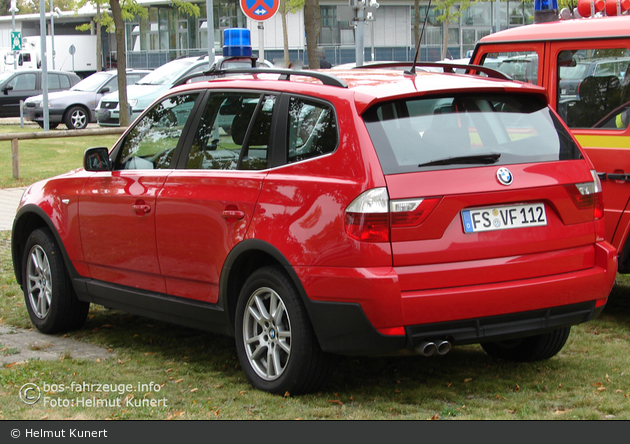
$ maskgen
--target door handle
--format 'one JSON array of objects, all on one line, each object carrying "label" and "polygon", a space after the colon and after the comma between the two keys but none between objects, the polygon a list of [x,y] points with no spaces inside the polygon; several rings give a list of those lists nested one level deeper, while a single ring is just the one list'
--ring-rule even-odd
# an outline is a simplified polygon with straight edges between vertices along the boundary
[{"label": "door handle", "polygon": [[235,220],[239,220],[244,218],[246,214],[242,211],[238,210],[227,210],[227,209],[222,212],[222,217],[228,220],[230,219]]},{"label": "door handle", "polygon": [[150,212],[151,210],[151,206],[145,203],[141,202],[138,202],[132,206],[132,208],[135,213],[140,216],[144,215]]}]

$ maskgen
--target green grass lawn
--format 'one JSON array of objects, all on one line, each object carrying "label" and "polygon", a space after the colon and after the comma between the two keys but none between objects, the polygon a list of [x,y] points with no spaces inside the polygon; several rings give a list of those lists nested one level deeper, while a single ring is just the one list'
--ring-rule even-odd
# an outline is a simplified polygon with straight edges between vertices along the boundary
[{"label": "green grass lawn", "polygon": [[[82,166],[84,152],[87,148],[95,146],[105,146],[110,148],[120,136],[114,135],[90,135],[92,136],[51,139],[25,140],[19,142],[19,152],[20,180],[13,179],[11,141],[0,141],[0,188],[5,188],[26,186],[39,180],[61,174]],[[25,125],[24,129],[18,125],[0,125],[0,134],[44,131],[36,125]]]}]

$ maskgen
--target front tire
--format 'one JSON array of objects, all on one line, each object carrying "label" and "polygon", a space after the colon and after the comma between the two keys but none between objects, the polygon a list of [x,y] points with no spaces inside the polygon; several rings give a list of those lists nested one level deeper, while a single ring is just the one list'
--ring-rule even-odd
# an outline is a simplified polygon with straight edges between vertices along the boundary
[{"label": "front tire", "polygon": [[78,130],[86,128],[89,122],[89,116],[87,112],[83,107],[79,106],[74,106],[67,110],[64,120],[64,122],[68,129],[76,129]]},{"label": "front tire", "polygon": [[271,393],[284,395],[287,391],[292,395],[316,391],[325,383],[333,368],[333,357],[323,352],[319,346],[309,319],[295,286],[281,269],[269,266],[255,271],[246,281],[241,291],[237,304],[235,329],[237,352],[241,366],[251,384],[257,389]]},{"label": "front tire", "polygon": [[569,336],[571,326],[557,329],[545,334],[499,342],[483,343],[481,345],[488,355],[497,358],[520,362],[530,362],[544,360],[548,359],[556,355],[564,346]]},{"label": "front tire", "polygon": [[89,303],[78,300],[65,267],[60,249],[50,230],[45,227],[32,232],[25,245],[25,254],[23,258],[23,286],[26,305],[32,322],[41,332],[51,334],[80,328],[85,322],[89,308]]}]

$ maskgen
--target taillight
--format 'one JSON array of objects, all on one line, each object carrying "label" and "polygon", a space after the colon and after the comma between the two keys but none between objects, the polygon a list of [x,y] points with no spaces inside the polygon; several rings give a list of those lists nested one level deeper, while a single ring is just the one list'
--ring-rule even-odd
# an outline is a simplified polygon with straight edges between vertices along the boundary
[{"label": "taillight", "polygon": [[419,199],[395,200],[391,201],[390,205],[391,217],[391,222],[392,228],[403,227],[410,227],[420,225],[429,215],[439,201],[439,198],[417,198]]},{"label": "taillight", "polygon": [[590,182],[579,183],[565,186],[578,209],[588,209],[592,208],[594,212],[594,220],[601,219],[604,215],[604,205],[602,195],[602,189],[601,182],[595,170],[590,170],[594,181]]},{"label": "taillight", "polygon": [[424,221],[439,202],[440,198],[422,198],[394,200],[390,201],[386,188],[376,188],[363,193],[354,200],[346,209],[346,231],[348,235],[355,239],[363,241],[390,241],[390,228],[401,228],[418,226]]},{"label": "taillight", "polygon": [[346,231],[349,236],[357,240],[377,242],[389,241],[389,213],[388,208],[389,198],[386,188],[377,188],[366,191],[353,200],[350,205],[346,208]]}]

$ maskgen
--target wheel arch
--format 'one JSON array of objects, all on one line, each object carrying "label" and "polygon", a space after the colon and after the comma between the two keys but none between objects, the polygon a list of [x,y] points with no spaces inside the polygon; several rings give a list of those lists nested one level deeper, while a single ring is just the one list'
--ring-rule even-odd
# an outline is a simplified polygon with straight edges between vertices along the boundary
[{"label": "wheel arch", "polygon": [[269,265],[276,265],[284,270],[295,286],[308,312],[309,308],[308,299],[305,291],[299,279],[292,266],[283,254],[274,246],[264,241],[257,239],[248,239],[238,244],[228,255],[224,263],[219,283],[220,293],[220,304],[228,312],[231,330],[234,332],[236,307],[240,291],[248,276],[256,270]]},{"label": "wheel arch", "polygon": [[62,253],[64,262],[70,275],[77,275],[68,256],[63,243],[56,228],[46,213],[40,207],[33,205],[26,205],[19,210],[14,221],[12,233],[11,251],[15,276],[18,284],[23,286],[22,265],[24,254],[24,248],[29,237],[32,232],[40,228],[48,228],[52,233]]}]

